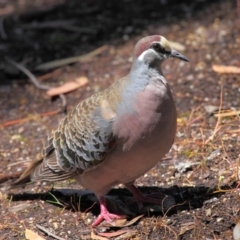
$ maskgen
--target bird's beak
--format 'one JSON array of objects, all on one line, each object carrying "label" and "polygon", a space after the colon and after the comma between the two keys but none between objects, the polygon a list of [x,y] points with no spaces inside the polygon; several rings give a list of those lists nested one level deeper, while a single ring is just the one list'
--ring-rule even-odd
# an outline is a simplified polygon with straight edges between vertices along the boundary
[{"label": "bird's beak", "polygon": [[177,58],[187,62],[189,62],[188,58],[176,51],[177,50],[172,49],[170,54],[169,57]]}]

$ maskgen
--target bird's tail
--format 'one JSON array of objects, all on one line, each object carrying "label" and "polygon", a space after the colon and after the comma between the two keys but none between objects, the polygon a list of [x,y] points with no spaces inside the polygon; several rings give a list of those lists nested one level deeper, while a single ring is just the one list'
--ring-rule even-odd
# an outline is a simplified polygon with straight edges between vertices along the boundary
[{"label": "bird's tail", "polygon": [[27,183],[31,182],[31,178],[33,173],[38,166],[42,163],[43,159],[43,158],[39,156],[33,161],[32,161],[25,171],[22,173],[18,179],[12,182],[10,188],[13,188],[26,185]]}]

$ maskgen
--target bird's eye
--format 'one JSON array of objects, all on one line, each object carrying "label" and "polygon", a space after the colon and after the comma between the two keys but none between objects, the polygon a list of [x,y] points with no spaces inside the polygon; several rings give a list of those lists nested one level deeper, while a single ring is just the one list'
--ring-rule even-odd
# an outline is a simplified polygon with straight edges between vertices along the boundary
[{"label": "bird's eye", "polygon": [[164,50],[162,46],[158,43],[153,43],[152,46],[153,49],[158,52],[162,52]]},{"label": "bird's eye", "polygon": [[153,43],[151,47],[152,48],[157,52],[164,54],[169,52],[165,50],[163,46],[159,43]]}]

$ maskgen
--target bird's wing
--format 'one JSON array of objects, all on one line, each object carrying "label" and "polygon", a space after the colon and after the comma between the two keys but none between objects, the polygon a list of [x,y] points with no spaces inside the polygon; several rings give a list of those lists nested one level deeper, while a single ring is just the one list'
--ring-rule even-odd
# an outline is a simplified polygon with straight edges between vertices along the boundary
[{"label": "bird's wing", "polygon": [[115,117],[115,113],[110,106],[109,102],[103,97],[107,94],[103,92],[95,94],[78,104],[60,123],[56,131],[53,131],[49,138],[45,141],[42,153],[38,155],[37,159],[33,161],[30,165],[14,184],[14,185],[18,185],[22,183],[26,183],[30,179],[33,181],[54,181],[67,179],[76,175],[81,174],[96,167],[104,161],[115,145],[116,141],[112,131],[112,123]]},{"label": "bird's wing", "polygon": [[67,171],[74,169],[78,172],[88,171],[103,162],[110,150],[113,148],[115,141],[112,130],[112,124],[115,114],[109,106],[108,102],[103,98],[103,94],[99,94],[96,94],[79,104],[60,124],[57,131],[54,132],[53,137],[53,143],[55,150],[58,165],[64,170]]}]

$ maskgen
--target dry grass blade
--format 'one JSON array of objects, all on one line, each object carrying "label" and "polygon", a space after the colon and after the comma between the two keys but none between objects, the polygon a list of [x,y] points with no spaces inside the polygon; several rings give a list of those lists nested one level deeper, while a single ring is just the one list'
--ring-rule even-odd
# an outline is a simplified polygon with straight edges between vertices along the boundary
[{"label": "dry grass blade", "polygon": [[[40,229],[40,230],[44,232],[49,236],[50,236],[55,239],[61,240],[65,240],[63,238],[59,237],[56,235],[52,233],[47,229],[37,224],[36,223],[36,227]],[[31,239],[34,240],[38,240],[36,239]]]},{"label": "dry grass blade", "polygon": [[89,53],[79,56],[67,58],[59,60],[57,60],[41,64],[36,67],[36,70],[45,70],[52,69],[54,68],[63,66],[77,62],[86,62],[91,61],[94,56],[98,55],[107,49],[109,47],[106,45],[103,46]]},{"label": "dry grass blade", "polygon": [[[213,140],[214,137],[220,129],[221,128],[220,124],[221,126],[221,117],[222,116],[218,115],[217,123],[216,124],[214,130],[212,134],[205,142],[205,144],[209,143],[212,139]],[[219,109],[218,114],[220,114],[222,108],[223,98],[223,86],[221,86],[220,98]]]}]

